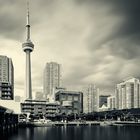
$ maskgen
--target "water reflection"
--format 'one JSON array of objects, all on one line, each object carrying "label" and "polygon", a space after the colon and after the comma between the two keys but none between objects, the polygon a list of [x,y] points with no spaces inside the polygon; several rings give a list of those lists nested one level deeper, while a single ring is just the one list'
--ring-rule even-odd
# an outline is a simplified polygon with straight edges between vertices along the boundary
[{"label": "water reflection", "polygon": [[74,127],[70,126],[72,127],[44,127],[26,128],[19,128],[19,130],[11,134],[7,135],[1,135],[0,139],[2,139],[7,140],[5,139],[12,140],[106,140],[140,140],[140,127],[121,127],[109,126],[105,127],[97,126],[84,126]]}]

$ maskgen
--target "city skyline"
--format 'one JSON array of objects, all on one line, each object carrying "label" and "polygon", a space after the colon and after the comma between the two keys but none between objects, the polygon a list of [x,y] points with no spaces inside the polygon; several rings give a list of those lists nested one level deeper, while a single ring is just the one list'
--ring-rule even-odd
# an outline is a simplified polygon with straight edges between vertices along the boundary
[{"label": "city skyline", "polygon": [[[140,29],[138,25],[140,21],[138,19],[140,11],[138,7],[139,3],[137,0],[133,3],[133,7],[129,4],[129,0],[119,1],[112,3],[110,0],[106,3],[95,0],[91,1],[89,0],[85,2],[76,0],[66,1],[62,0],[58,1],[42,1],[31,2],[31,12],[32,34],[32,39],[36,47],[34,52],[32,54],[32,72],[33,88],[34,92],[43,88],[43,69],[46,62],[55,61],[63,65],[63,80],[66,87],[76,89],[90,83],[96,84],[102,91],[103,89],[110,91],[114,90],[115,85],[125,78],[129,76],[139,77],[140,73],[139,62],[140,58],[139,55],[140,49],[139,45]],[[0,0],[0,21],[1,19],[0,27],[1,31],[0,38],[2,45],[0,48],[1,55],[5,55],[12,58],[15,69],[15,94],[24,92],[24,73],[25,65],[24,54],[21,49],[21,44],[24,40],[25,36],[25,25],[26,5],[25,1],[21,1],[15,0],[11,2]],[[75,22],[75,18],[79,20],[79,22]],[[20,14],[16,14],[19,10]],[[125,5],[126,1],[127,5]]]}]

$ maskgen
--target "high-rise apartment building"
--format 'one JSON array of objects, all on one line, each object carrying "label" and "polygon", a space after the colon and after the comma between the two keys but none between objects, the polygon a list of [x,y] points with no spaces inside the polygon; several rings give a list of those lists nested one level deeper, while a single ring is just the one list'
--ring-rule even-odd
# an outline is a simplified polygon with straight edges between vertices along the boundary
[{"label": "high-rise apartment building", "polygon": [[92,85],[89,85],[83,89],[83,111],[84,113],[97,112],[99,109],[99,89],[97,88],[96,87],[94,84],[90,84]]},{"label": "high-rise apartment building", "polygon": [[116,104],[115,101],[115,96],[109,96],[107,99],[107,106],[109,110],[114,110],[116,106],[114,105]]},{"label": "high-rise apartment building", "polygon": [[14,70],[13,66],[12,59],[7,57],[8,56],[4,56],[0,55],[0,98],[4,100],[12,100],[14,97]]},{"label": "high-rise apartment building", "polygon": [[52,96],[54,96],[55,87],[56,88],[61,86],[61,65],[55,62],[49,62],[51,63],[47,63],[44,70],[44,88],[43,86],[44,90],[44,94],[46,95],[46,98],[48,98]]},{"label": "high-rise apartment building", "polygon": [[134,77],[126,79],[121,83],[117,84],[116,89],[116,108],[119,109],[124,109],[139,108],[140,106],[140,83],[139,79],[133,78]]}]

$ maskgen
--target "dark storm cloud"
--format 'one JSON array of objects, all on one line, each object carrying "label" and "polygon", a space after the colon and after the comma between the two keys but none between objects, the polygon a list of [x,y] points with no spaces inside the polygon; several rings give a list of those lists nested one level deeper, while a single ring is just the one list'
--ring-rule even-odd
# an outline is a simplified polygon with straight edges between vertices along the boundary
[{"label": "dark storm cloud", "polygon": [[[114,53],[115,54],[119,56],[123,57],[126,59],[133,59],[139,57],[140,49],[140,9],[139,4],[140,6],[140,1],[138,0],[130,1],[132,0],[119,0],[116,2],[111,4],[114,4],[115,10],[114,12],[118,12],[121,16],[122,15],[125,20],[125,21],[122,25],[121,24],[119,29],[118,29],[116,38],[118,38],[118,42],[116,46],[114,42],[114,44],[115,45],[110,46],[110,47]],[[115,42],[117,41],[113,41]]]},{"label": "dark storm cloud", "polygon": [[[112,16],[117,16],[115,15],[122,17],[123,21],[123,22],[116,27],[110,36],[108,36],[98,43],[96,47],[100,49],[104,44],[110,45],[105,47],[109,47],[112,54],[118,56],[118,57],[122,57],[125,59],[132,59],[137,57],[138,55],[139,57],[140,47],[140,9],[139,4],[140,6],[140,1],[138,0],[133,0],[135,1],[129,0],[118,0],[114,1],[110,0],[102,1],[97,1],[95,0],[100,6],[105,7],[108,5],[111,7],[110,13],[111,11]],[[94,4],[94,1],[88,0],[87,3],[90,4]],[[92,44],[90,46],[91,51],[93,48],[93,50],[96,48],[91,46]],[[78,2],[80,2],[79,0]],[[103,12],[102,14],[104,14]],[[106,26],[105,24],[104,26]],[[83,2],[84,4],[84,1]]]},{"label": "dark storm cloud", "polygon": [[120,34],[122,35],[126,35],[139,34],[140,32],[140,9],[139,4],[140,6],[140,1],[138,0],[133,0],[135,1],[129,0],[118,0],[113,3],[112,1],[112,5],[114,5],[115,9],[114,8],[114,12],[117,12],[123,15],[125,19],[125,20],[124,24],[120,27]]},{"label": "dark storm cloud", "polygon": [[[110,41],[112,45],[113,46],[109,45],[109,46],[111,52],[114,55],[118,56],[123,57],[126,59],[132,59],[138,56],[139,56],[140,48],[140,1],[138,0],[133,0],[135,1],[129,0],[85,0],[75,0],[76,3],[80,5],[87,5],[91,8],[89,8],[90,13],[95,10],[93,7],[93,5],[97,5],[97,9],[99,8],[101,13],[100,14],[104,15],[105,13],[100,9],[107,7],[110,9],[108,14],[110,14],[113,16],[118,16],[122,18],[124,20],[123,21],[120,25],[120,22],[117,27],[113,29],[113,32],[109,35],[108,35],[101,40],[95,44],[94,40],[92,38],[92,33],[89,39],[89,49],[94,51],[96,49],[101,49],[101,47],[105,44],[107,44],[107,46]],[[108,24],[111,24],[112,22],[113,21],[108,21]],[[107,26],[107,24],[104,24],[104,26]],[[94,29],[92,32],[94,33]],[[94,44],[94,48],[93,46],[92,44]],[[101,33],[104,34],[106,33]]]}]

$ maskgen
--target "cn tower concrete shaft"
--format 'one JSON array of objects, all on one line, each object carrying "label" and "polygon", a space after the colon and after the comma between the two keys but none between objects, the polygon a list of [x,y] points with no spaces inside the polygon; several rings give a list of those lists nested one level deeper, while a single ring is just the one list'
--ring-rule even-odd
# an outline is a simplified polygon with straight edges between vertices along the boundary
[{"label": "cn tower concrete shaft", "polygon": [[27,99],[32,99],[32,87],[31,74],[31,63],[30,52],[28,49],[26,52],[26,95]]}]

